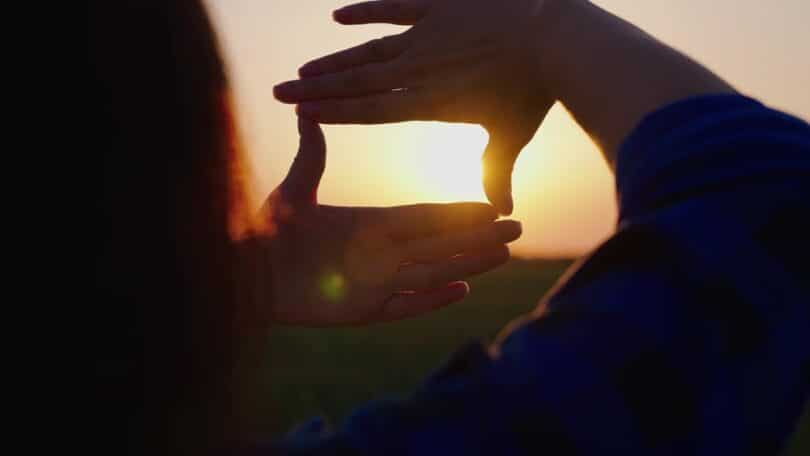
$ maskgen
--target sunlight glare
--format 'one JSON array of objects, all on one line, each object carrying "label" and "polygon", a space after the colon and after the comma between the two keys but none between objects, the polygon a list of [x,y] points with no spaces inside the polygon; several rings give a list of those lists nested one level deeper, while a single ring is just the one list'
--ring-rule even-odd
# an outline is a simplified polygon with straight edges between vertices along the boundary
[{"label": "sunlight glare", "polygon": [[486,201],[482,185],[482,168],[480,159],[488,140],[488,136],[485,130],[479,126],[446,124],[437,122],[423,125],[424,133],[416,145],[420,155],[420,177],[418,184],[430,192],[430,196],[449,201]]}]

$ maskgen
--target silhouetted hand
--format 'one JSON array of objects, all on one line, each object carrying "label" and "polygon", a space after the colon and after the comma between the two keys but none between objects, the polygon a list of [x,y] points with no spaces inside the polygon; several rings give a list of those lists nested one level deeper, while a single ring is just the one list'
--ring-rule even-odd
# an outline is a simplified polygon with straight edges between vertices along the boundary
[{"label": "silhouetted hand", "polygon": [[469,289],[462,279],[494,268],[509,260],[509,251],[505,244],[519,238],[521,231],[520,224],[512,221],[494,222],[498,214],[491,206],[479,203],[433,204],[387,208],[331,207],[317,204],[316,193],[325,164],[325,141],[319,126],[311,121],[300,118],[301,147],[285,180],[270,196],[262,212],[269,222],[260,238],[270,277],[258,277],[257,285],[269,279],[270,296],[264,295],[264,305],[270,301],[270,319],[276,323],[321,326],[368,323],[406,318],[427,312],[464,298]]},{"label": "silhouetted hand", "polygon": [[532,138],[554,101],[538,83],[536,56],[533,51],[538,32],[534,18],[541,14],[548,0],[380,0],[357,4],[335,11],[334,18],[342,24],[388,23],[414,26],[402,34],[382,38],[308,63],[300,69],[301,80],[284,83],[276,87],[276,97],[283,102],[299,103],[300,114],[323,123],[355,123],[368,124],[420,120],[477,123],[486,128],[491,137],[484,158],[484,186],[487,196],[501,213],[510,214],[513,209],[511,193],[511,174],[514,163],[521,150]]}]

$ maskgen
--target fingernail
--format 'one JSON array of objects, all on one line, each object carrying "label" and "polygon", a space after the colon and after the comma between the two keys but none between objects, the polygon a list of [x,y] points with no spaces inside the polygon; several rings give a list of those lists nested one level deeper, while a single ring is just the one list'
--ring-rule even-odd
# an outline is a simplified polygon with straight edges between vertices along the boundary
[{"label": "fingernail", "polygon": [[340,8],[338,9],[333,11],[332,16],[334,20],[338,20],[342,17],[341,16],[345,17],[346,9],[344,8]]},{"label": "fingernail", "polygon": [[273,90],[273,94],[276,99],[280,99],[283,93],[284,89],[284,83],[283,83],[275,86],[274,86]]},{"label": "fingernail", "polygon": [[275,98],[281,101],[284,101],[286,96],[289,95],[290,90],[293,86],[295,82],[289,81],[291,82],[286,82],[276,85],[273,89],[273,93]]},{"label": "fingernail", "polygon": [[454,299],[461,299],[467,296],[470,291],[470,287],[468,283],[463,281],[455,282],[448,285],[448,287],[454,291],[453,295]]},{"label": "fingernail", "polygon": [[500,237],[504,239],[513,240],[519,238],[522,233],[522,226],[520,222],[513,220],[509,220],[507,221],[499,222],[499,229]]},{"label": "fingernail", "polygon": [[305,64],[298,69],[298,73],[299,77],[304,77],[308,76],[309,71],[311,71],[311,67],[309,64]]}]

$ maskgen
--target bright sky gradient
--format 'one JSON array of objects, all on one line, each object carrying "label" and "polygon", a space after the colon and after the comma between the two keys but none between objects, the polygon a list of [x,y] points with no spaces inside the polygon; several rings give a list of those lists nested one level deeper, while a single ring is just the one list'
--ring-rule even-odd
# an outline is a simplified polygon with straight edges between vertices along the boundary
[{"label": "bright sky gradient", "polygon": [[[402,29],[394,26],[340,26],[331,20],[331,11],[352,2],[348,0],[206,0],[219,33],[237,99],[241,132],[257,179],[258,190],[265,194],[282,180],[298,146],[293,108],[276,102],[271,94],[274,84],[296,77],[297,67],[315,57]],[[661,39],[700,60],[744,92],[807,119],[810,113],[810,0],[644,0],[605,0],[594,2],[631,21]],[[486,132],[475,126],[432,123],[411,123],[385,126],[326,126],[329,149],[327,170],[320,191],[321,203],[340,205],[389,205],[462,200],[485,200],[480,182],[480,156],[486,143]],[[559,256],[584,254],[612,233],[617,219],[613,178],[594,145],[558,105],[518,161],[514,176],[515,218],[523,222],[524,234],[512,250],[526,256]]]}]

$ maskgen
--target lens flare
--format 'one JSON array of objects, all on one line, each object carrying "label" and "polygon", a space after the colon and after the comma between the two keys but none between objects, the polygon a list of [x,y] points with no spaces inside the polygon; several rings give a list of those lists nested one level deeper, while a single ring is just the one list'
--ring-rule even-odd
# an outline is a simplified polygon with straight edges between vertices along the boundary
[{"label": "lens flare", "polygon": [[346,293],[346,282],[344,277],[338,273],[329,273],[321,280],[320,287],[322,295],[328,300],[332,302],[338,302],[342,300]]}]

